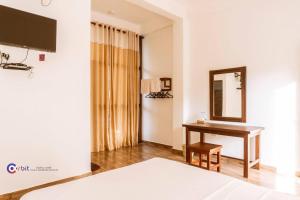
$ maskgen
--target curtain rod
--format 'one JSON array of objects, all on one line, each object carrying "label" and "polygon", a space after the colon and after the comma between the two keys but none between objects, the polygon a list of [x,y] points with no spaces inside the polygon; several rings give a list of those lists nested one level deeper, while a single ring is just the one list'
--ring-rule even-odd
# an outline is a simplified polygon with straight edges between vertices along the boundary
[{"label": "curtain rod", "polygon": [[127,33],[128,31],[123,30],[113,27],[109,25],[100,24],[95,22],[91,22],[91,24],[100,26],[101,28],[102,26],[106,27],[106,25],[109,29],[111,29],[109,28],[114,29],[119,32]]},{"label": "curtain rod", "polygon": [[[104,26],[104,27],[108,27],[108,29],[112,29],[117,31],[120,32],[124,33],[125,34],[131,31],[126,31],[119,28],[114,27],[110,25],[103,24],[94,22],[91,22],[92,25],[97,25],[101,27]],[[138,36],[143,38],[145,37],[138,35],[140,34],[135,33],[137,37]]]}]

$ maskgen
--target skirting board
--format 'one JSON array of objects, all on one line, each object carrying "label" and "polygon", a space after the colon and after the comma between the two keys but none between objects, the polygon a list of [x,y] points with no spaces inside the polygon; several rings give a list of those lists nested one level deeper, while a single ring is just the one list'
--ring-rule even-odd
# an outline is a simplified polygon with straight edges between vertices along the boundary
[{"label": "skirting board", "polygon": [[167,145],[154,142],[147,141],[143,140],[142,143],[146,143],[151,144],[155,146],[161,147],[163,148],[172,149],[172,152],[178,155],[183,155],[183,151],[181,150],[173,149],[172,146]]},{"label": "skirting board", "polygon": [[146,143],[151,144],[155,146],[166,148],[170,149],[173,147],[168,145],[167,145],[154,142],[153,142],[142,140],[142,143]]}]

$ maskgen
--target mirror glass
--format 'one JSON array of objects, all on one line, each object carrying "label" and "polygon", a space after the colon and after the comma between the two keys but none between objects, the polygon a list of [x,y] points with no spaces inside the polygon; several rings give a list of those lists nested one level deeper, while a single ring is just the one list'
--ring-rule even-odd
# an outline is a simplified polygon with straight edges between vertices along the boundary
[{"label": "mirror glass", "polygon": [[215,70],[210,71],[210,119],[213,120],[225,121],[246,122],[246,67],[240,67],[236,68],[231,68],[227,69]]},{"label": "mirror glass", "polygon": [[213,86],[213,102],[214,116],[227,117],[233,117],[240,118],[242,117],[241,102],[242,101],[241,94],[242,96],[241,89],[241,72],[235,72],[237,73],[232,73],[218,74],[214,75]]}]

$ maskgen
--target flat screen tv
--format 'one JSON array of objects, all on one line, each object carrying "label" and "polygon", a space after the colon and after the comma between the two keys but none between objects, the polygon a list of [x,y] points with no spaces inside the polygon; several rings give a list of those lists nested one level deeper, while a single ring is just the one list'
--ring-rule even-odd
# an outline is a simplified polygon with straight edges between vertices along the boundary
[{"label": "flat screen tv", "polygon": [[32,49],[50,52],[56,52],[56,34],[57,24],[56,20],[26,12],[7,7],[0,5],[0,43],[6,45]]}]

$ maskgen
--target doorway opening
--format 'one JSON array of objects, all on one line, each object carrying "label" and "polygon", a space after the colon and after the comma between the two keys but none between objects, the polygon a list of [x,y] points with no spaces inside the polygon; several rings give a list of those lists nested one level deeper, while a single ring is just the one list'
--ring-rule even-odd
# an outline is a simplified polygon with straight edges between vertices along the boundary
[{"label": "doorway opening", "polygon": [[[178,62],[178,57],[182,50],[176,48],[183,38],[179,41],[178,37],[181,37],[180,29],[178,24],[183,22],[177,21],[173,18],[158,12],[152,8],[144,7],[137,4],[121,0],[92,0],[92,16],[91,21],[99,23],[106,24],[121,30],[127,30],[136,33],[140,36],[140,47],[139,51],[140,55],[139,80],[148,79],[171,78],[173,83],[180,89],[182,86],[178,77],[178,66],[181,66],[181,61]],[[174,148],[174,132],[177,132],[177,140],[182,137],[178,128],[181,124],[178,125],[179,117],[174,114],[180,115],[178,105],[182,94],[173,86],[174,90],[170,93],[175,97],[168,99],[156,99],[146,98],[146,94],[141,94],[139,89],[139,120],[138,141],[141,142],[145,141],[169,146]]]}]

